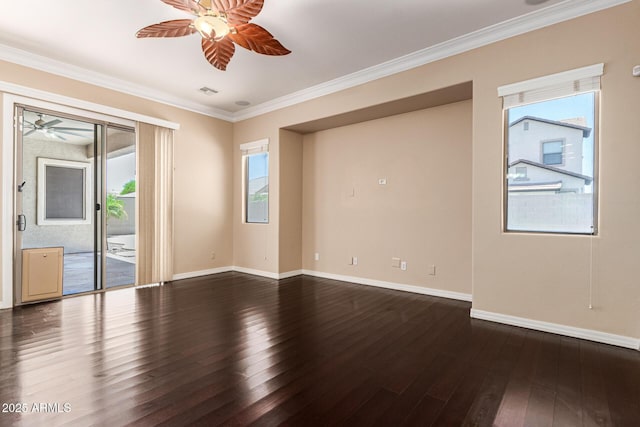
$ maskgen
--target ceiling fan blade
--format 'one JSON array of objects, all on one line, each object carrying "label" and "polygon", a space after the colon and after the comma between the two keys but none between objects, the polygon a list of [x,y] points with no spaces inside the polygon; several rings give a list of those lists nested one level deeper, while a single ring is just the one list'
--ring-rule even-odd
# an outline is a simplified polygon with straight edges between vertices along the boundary
[{"label": "ceiling fan blade", "polygon": [[197,2],[193,0],[160,0],[164,3],[174,7],[174,8],[194,14],[194,15],[198,15],[200,12],[205,13],[206,9]]},{"label": "ceiling fan blade", "polygon": [[63,134],[76,136],[84,138],[91,140],[94,138],[91,136],[84,135],[73,132],[62,130],[58,129],[60,128],[55,128],[55,134]]},{"label": "ceiling fan blade", "polygon": [[171,20],[148,26],[139,30],[136,34],[136,38],[159,37],[179,37],[192,34],[197,31],[195,28],[191,27],[192,19],[181,19],[179,20]]},{"label": "ceiling fan blade", "polygon": [[54,119],[41,125],[42,128],[46,128],[57,125],[57,124],[62,123],[62,120],[56,119]]},{"label": "ceiling fan blade", "polygon": [[211,0],[216,9],[221,12],[225,12],[227,19],[230,24],[241,24],[248,23],[251,19],[259,14],[263,7],[264,0]]},{"label": "ceiling fan blade", "polygon": [[37,129],[33,129],[29,131],[28,132],[23,134],[23,136],[28,136],[34,133],[34,131],[35,133]]},{"label": "ceiling fan blade", "polygon": [[51,129],[57,131],[62,131],[60,130],[69,131],[75,131],[90,132],[94,132],[94,129],[79,128],[65,127],[53,127],[49,129]]},{"label": "ceiling fan blade", "polygon": [[63,141],[67,141],[67,139],[60,135],[56,133],[52,133],[51,135],[55,138],[59,139]]},{"label": "ceiling fan blade", "polygon": [[228,37],[232,39],[234,42],[247,49],[261,54],[277,56],[290,54],[292,52],[286,48],[265,29],[257,24],[250,23],[236,26],[236,34],[229,34]]},{"label": "ceiling fan blade", "polygon": [[212,65],[220,70],[225,71],[228,64],[235,52],[235,46],[231,40],[226,37],[218,41],[202,38],[202,49],[205,57]]}]

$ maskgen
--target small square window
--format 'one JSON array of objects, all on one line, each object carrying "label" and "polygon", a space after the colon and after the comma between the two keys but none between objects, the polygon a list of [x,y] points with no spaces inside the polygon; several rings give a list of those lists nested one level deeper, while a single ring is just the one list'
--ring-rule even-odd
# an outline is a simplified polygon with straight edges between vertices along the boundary
[{"label": "small square window", "polygon": [[525,167],[516,167],[516,175],[515,179],[521,181],[527,180],[527,168]]},{"label": "small square window", "polygon": [[542,143],[543,162],[541,162],[545,165],[559,165],[563,164],[563,141],[551,141]]}]

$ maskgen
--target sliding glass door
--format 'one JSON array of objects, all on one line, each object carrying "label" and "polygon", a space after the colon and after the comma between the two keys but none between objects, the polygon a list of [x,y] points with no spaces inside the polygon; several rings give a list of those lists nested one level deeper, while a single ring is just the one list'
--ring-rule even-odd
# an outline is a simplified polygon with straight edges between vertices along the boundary
[{"label": "sliding glass door", "polygon": [[28,107],[16,107],[20,124],[16,140],[15,207],[16,211],[15,268],[17,303],[99,290],[110,287],[135,284],[135,134],[132,129],[115,127],[110,124]]}]

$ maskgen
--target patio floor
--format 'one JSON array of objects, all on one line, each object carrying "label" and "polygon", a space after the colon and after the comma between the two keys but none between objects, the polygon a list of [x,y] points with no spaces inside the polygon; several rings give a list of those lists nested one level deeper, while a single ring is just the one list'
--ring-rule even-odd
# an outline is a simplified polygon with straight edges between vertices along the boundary
[{"label": "patio floor", "polygon": [[[91,251],[86,253],[64,254],[64,261],[63,294],[66,295],[92,291],[94,290],[94,255]],[[106,265],[107,273],[106,282],[106,288],[110,288],[120,286],[134,284],[135,278],[135,264],[117,259],[108,254]]]}]

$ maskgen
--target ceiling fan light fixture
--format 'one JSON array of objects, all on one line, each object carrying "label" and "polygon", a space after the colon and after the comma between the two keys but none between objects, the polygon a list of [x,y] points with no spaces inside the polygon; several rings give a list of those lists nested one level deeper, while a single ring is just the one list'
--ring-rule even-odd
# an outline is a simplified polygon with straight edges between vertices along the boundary
[{"label": "ceiling fan light fixture", "polygon": [[219,40],[221,39],[231,32],[231,29],[227,23],[221,16],[211,15],[202,15],[195,19],[193,23],[194,28],[206,39]]}]

